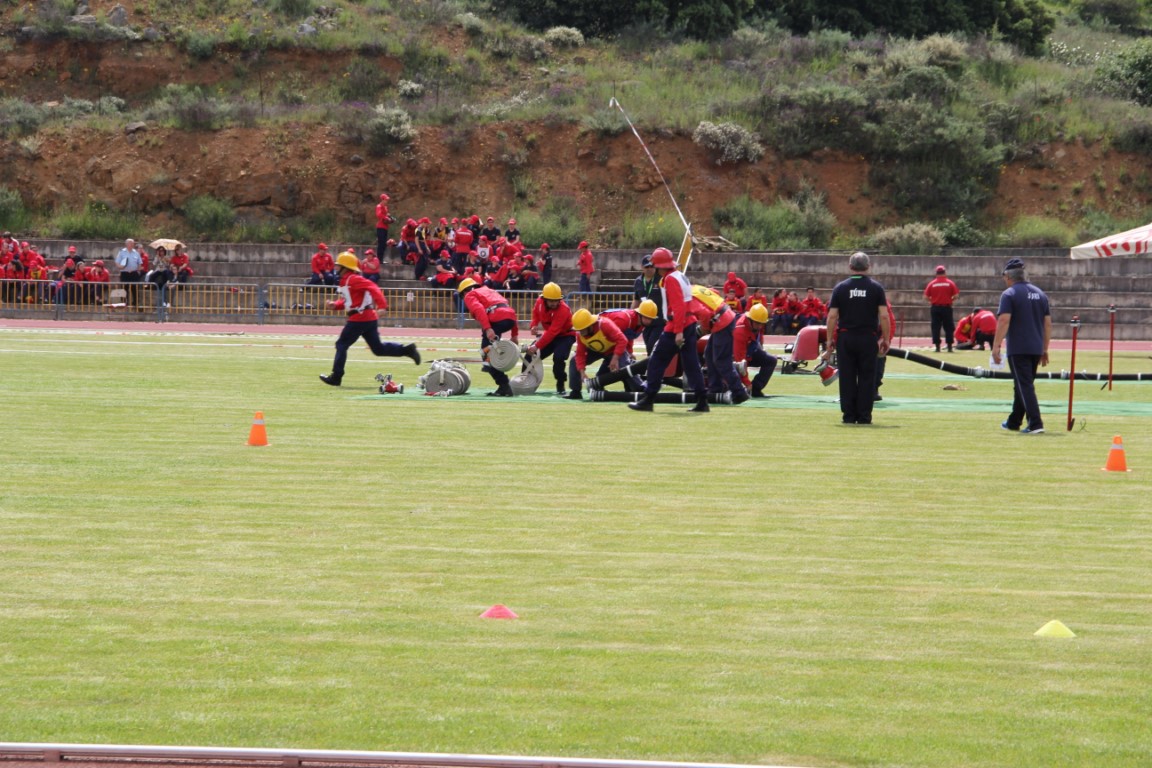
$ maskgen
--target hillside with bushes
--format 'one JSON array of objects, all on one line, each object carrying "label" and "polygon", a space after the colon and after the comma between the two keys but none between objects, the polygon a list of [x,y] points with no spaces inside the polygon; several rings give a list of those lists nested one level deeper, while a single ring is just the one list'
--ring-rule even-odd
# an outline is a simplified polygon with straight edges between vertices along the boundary
[{"label": "hillside with bushes", "polygon": [[[1064,245],[1147,221],[1151,209],[1152,40],[1139,36],[1142,17],[1121,1],[1052,8],[1052,31],[1030,55],[993,35],[935,35],[914,39],[822,29],[798,33],[764,17],[704,41],[678,30],[639,22],[597,38],[570,26],[534,30],[481,4],[459,0],[347,0],[322,6],[308,0],[100,2],[41,0],[4,8],[1,120],[6,173],[0,184],[0,227],[45,237],[102,238],[169,236],[259,242],[370,241],[375,197],[386,190],[398,217],[472,214],[516,217],[529,239],[565,248],[586,237],[601,247],[644,247],[677,241],[682,231],[668,189],[698,231],[756,249],[875,247],[915,252],[951,245]],[[630,117],[664,175],[663,180],[624,118]]]}]

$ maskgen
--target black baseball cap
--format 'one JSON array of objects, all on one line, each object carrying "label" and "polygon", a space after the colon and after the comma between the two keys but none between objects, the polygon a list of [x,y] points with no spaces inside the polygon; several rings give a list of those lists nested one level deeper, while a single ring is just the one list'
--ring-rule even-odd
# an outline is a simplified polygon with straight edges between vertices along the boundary
[{"label": "black baseball cap", "polygon": [[1004,273],[1016,269],[1024,269],[1025,266],[1023,261],[1018,258],[1013,258],[1007,262],[1004,269]]},{"label": "black baseball cap", "polygon": [[642,268],[647,268],[653,266],[652,257],[649,255],[647,255],[642,258]]}]

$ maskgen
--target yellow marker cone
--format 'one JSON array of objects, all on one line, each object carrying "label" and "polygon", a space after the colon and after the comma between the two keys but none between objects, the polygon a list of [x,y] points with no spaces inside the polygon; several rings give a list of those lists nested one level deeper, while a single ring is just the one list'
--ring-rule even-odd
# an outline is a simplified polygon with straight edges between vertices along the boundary
[{"label": "yellow marker cone", "polygon": [[1033,634],[1038,637],[1061,638],[1074,638],[1076,636],[1068,627],[1058,620],[1051,620]]}]

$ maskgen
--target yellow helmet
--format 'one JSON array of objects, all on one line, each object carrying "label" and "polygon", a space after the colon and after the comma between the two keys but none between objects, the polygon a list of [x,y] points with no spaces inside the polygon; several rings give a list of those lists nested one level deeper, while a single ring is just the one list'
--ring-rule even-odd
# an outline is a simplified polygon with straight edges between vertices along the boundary
[{"label": "yellow helmet", "polygon": [[470,278],[466,278],[458,284],[457,289],[458,293],[462,294],[471,288],[477,285],[476,281]]},{"label": "yellow helmet", "polygon": [[746,314],[749,320],[757,323],[764,324],[769,321],[769,312],[767,307],[763,304],[757,303],[747,310]]},{"label": "yellow helmet", "polygon": [[563,292],[559,285],[554,282],[549,282],[543,286],[542,293],[542,297],[547,300],[559,300],[563,299]]},{"label": "yellow helmet", "polygon": [[346,251],[339,254],[336,259],[336,265],[357,272],[361,272],[359,262],[356,256],[350,252]]},{"label": "yellow helmet", "polygon": [[597,316],[593,315],[589,310],[583,308],[576,311],[572,317],[572,324],[575,331],[583,331],[597,321]]},{"label": "yellow helmet", "polygon": [[658,311],[656,303],[650,299],[646,299],[641,302],[637,308],[637,312],[642,316],[652,319],[657,319],[658,315]]}]

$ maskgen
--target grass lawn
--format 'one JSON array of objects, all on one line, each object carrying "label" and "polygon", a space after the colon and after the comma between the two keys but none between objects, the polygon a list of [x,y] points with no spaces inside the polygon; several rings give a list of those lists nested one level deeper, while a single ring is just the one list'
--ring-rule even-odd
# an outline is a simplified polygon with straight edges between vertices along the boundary
[{"label": "grass lawn", "polygon": [[[1049,433],[1031,438],[999,430],[1011,399],[1011,383],[953,376],[892,360],[873,427],[842,427],[833,392],[812,376],[776,376],[767,402],[693,415],[677,405],[638,415],[621,404],[483,397],[491,382],[472,365],[474,390],[460,398],[422,398],[415,383],[421,368],[353,351],[343,389],[326,388],[316,379],[331,363],[331,337],[167,335],[0,330],[0,391],[6,459],[0,489],[0,727],[4,740],[521,754],[841,766],[1146,766],[1152,763],[1152,383],[1077,384],[1076,430],[1064,432],[1067,382],[1038,383]],[[1115,434],[1123,435],[1130,474],[1101,472]],[[389,371],[408,386],[405,395],[376,396],[375,373]],[[1032,636],[1049,619],[1063,620],[1079,637],[1063,641]],[[254,413],[265,412],[270,447],[245,445]],[[1152,372],[1147,353],[1123,353],[1116,371]],[[515,622],[477,618],[495,602],[521,614]],[[1106,371],[1105,355],[1080,352],[1076,368]],[[968,365],[986,364],[987,352],[950,356]]]}]

